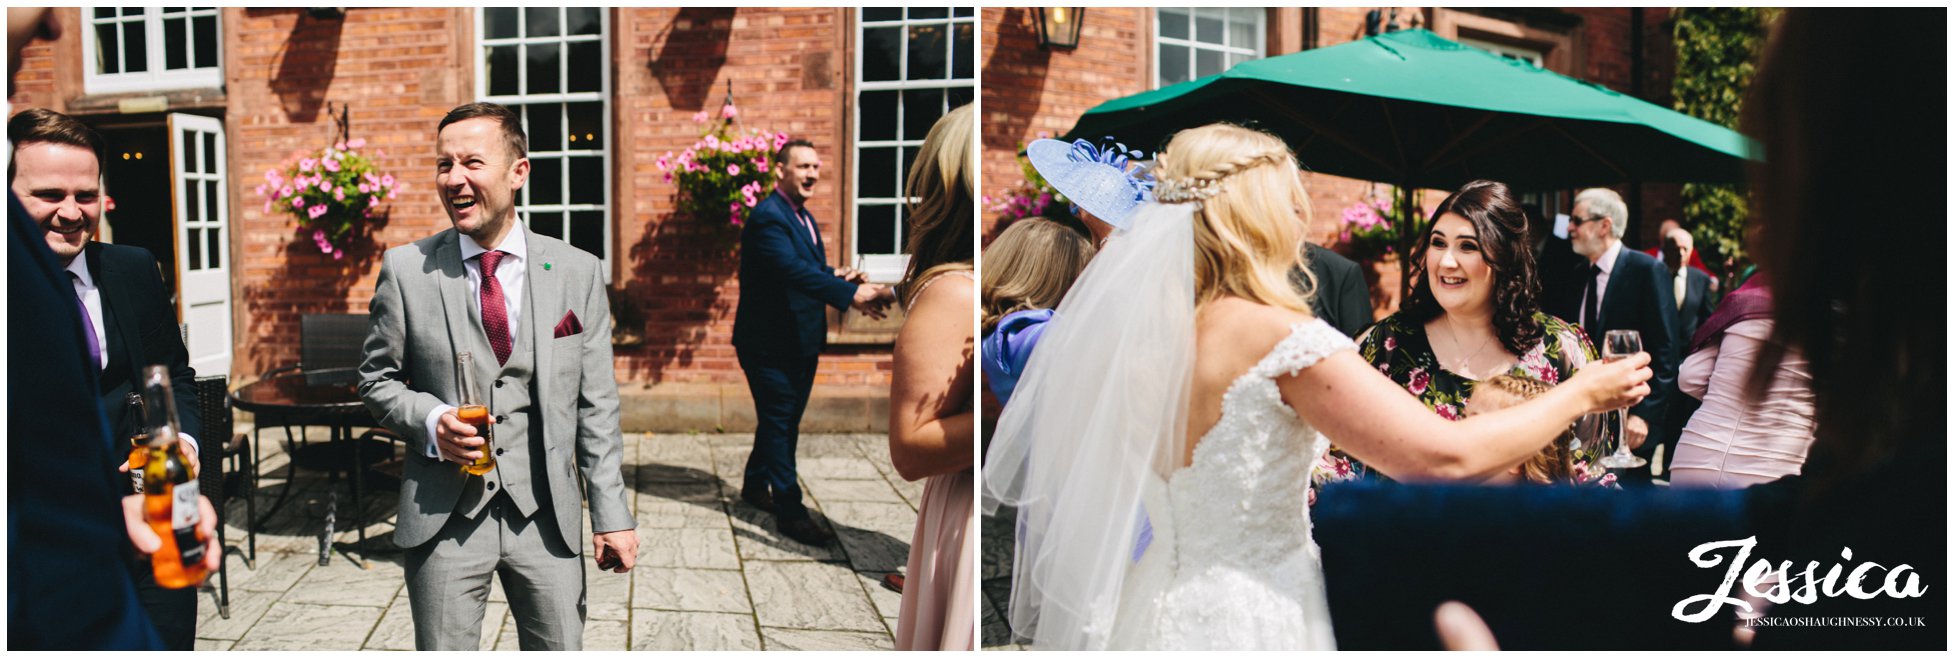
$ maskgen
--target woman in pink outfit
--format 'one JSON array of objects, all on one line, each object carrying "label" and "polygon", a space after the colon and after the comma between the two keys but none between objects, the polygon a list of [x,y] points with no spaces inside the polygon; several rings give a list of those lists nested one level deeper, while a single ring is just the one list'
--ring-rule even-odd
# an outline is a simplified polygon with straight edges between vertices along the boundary
[{"label": "woman in pink outfit", "polygon": [[974,650],[977,520],[973,512],[975,415],[973,411],[976,284],[972,271],[974,203],[972,179],[973,110],[968,104],[942,117],[928,134],[906,183],[906,195],[919,200],[910,206],[909,268],[900,289],[907,316],[895,344],[890,406],[889,439],[893,466],[907,480],[927,479],[912,540],[896,636],[897,650]]},{"label": "woman in pink outfit", "polygon": [[1814,404],[1808,361],[1794,350],[1787,353],[1758,394],[1746,397],[1744,387],[1753,380],[1752,372],[1773,331],[1770,289],[1755,277],[1726,298],[1691,341],[1691,352],[1679,371],[1679,389],[1703,401],[1683,429],[1671,469],[1671,483],[1677,486],[1702,486],[1731,489],[1743,488],[1800,473],[1815,433]]}]

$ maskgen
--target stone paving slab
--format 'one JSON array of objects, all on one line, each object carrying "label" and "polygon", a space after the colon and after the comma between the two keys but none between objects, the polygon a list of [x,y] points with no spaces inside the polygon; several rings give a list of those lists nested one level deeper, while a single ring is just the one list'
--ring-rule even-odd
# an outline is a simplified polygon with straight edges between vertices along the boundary
[{"label": "stone paving slab", "polygon": [[[837,532],[841,540],[829,548],[807,547],[777,534],[773,517],[737,499],[752,435],[633,435],[625,437],[625,478],[640,537],[639,567],[627,575],[586,570],[587,610],[583,647],[588,650],[854,650],[891,648],[901,595],[880,587],[881,576],[904,567],[922,484],[902,481],[889,466],[885,435],[803,435],[800,464],[806,503],[816,520]],[[365,496],[367,551],[351,549],[367,563],[362,569],[336,550],[326,566],[317,565],[318,536],[328,503],[336,499],[335,540],[351,545],[356,538],[355,513],[344,482],[330,487],[322,474],[300,469],[286,503],[257,534],[257,562],[250,568],[240,556],[229,557],[230,619],[218,615],[214,578],[199,603],[198,650],[413,650],[413,623],[403,572],[404,553],[391,545],[397,495],[388,482]],[[485,650],[518,650],[520,641],[500,583],[491,586],[479,646]],[[265,514],[285,475],[282,433],[267,431],[262,449],[259,515]],[[232,500],[225,511],[229,546],[245,545],[243,500]],[[324,442],[324,432],[314,429],[312,443]]]}]

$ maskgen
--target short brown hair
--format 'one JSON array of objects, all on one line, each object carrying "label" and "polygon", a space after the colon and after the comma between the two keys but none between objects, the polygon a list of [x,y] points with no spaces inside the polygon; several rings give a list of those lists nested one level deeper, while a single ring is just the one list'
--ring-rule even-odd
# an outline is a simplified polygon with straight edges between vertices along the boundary
[{"label": "short brown hair", "polygon": [[794,148],[806,148],[812,150],[816,149],[814,144],[806,139],[796,138],[788,141],[777,150],[774,157],[776,164],[783,168],[789,164],[789,155]]},{"label": "short brown hair", "polygon": [[[106,161],[106,145],[100,135],[90,127],[68,115],[41,108],[32,108],[16,113],[7,123],[7,136],[15,152],[23,145],[36,142],[42,142],[66,145],[87,149],[94,153],[99,167]],[[15,176],[15,159],[9,159],[7,177],[10,186]]]},{"label": "short brown hair", "polygon": [[522,126],[521,116],[505,106],[493,103],[477,102],[459,106],[451,110],[437,125],[437,134],[447,126],[461,121],[478,118],[487,118],[497,120],[507,146],[516,159],[527,157],[527,139]]}]

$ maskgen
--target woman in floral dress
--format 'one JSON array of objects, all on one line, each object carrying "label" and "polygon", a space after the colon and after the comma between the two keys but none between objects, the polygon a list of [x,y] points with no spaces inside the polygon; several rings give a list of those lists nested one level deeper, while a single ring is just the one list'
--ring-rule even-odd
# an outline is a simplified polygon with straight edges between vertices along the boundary
[{"label": "woman in floral dress", "polygon": [[[1597,356],[1582,329],[1538,310],[1539,285],[1524,213],[1504,184],[1481,180],[1466,184],[1439,204],[1427,235],[1412,251],[1414,289],[1402,310],[1379,321],[1359,338],[1361,356],[1444,418],[1456,420],[1464,417],[1464,407],[1479,382],[1502,373],[1557,385]],[[1576,427],[1572,482],[1611,484],[1614,477],[1594,462],[1604,455],[1598,435],[1599,417],[1591,417]],[[1333,447],[1313,472],[1312,493],[1326,483],[1362,478],[1389,479]]]}]

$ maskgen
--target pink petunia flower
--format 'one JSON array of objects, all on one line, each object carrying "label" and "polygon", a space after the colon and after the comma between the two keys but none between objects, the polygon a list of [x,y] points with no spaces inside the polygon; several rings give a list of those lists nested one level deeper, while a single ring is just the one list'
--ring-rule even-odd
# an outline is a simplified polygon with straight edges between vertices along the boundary
[{"label": "pink petunia flower", "polygon": [[334,144],[334,149],[340,151],[344,151],[347,147],[347,142],[338,142]]},{"label": "pink petunia flower", "polygon": [[786,132],[778,132],[775,136],[773,149],[777,151],[779,149],[785,146],[790,139]]},{"label": "pink petunia flower", "polygon": [[741,170],[737,164],[727,164],[727,174],[734,176],[738,176]]},{"label": "pink petunia flower", "polygon": [[672,173],[668,172],[664,175],[664,180],[667,184],[672,183],[674,178]]},{"label": "pink petunia flower", "polygon": [[380,179],[370,171],[362,173],[362,179],[371,185],[377,186],[380,185]]},{"label": "pink petunia flower", "polygon": [[343,202],[346,196],[343,188],[333,188],[334,200]]},{"label": "pink petunia flower", "polygon": [[266,214],[270,214],[273,209],[273,201],[268,199],[265,203],[263,212]]},{"label": "pink petunia flower", "polygon": [[702,141],[707,149],[719,149],[720,142],[717,136],[708,134],[704,137]]},{"label": "pink petunia flower", "polygon": [[295,208],[306,208],[306,200],[302,197],[292,197],[292,206]]},{"label": "pink petunia flower", "polygon": [[323,162],[324,168],[329,172],[336,172],[340,171],[342,167],[338,159],[328,159]]},{"label": "pink petunia flower", "polygon": [[396,187],[395,183],[395,179],[390,173],[381,177],[380,181],[380,185],[384,187],[392,188]]},{"label": "pink petunia flower", "polygon": [[308,158],[300,160],[299,167],[300,171],[305,172],[310,172],[317,166],[318,162],[317,160]]},{"label": "pink petunia flower", "polygon": [[329,181],[320,180],[317,187],[321,193],[331,192],[333,188]]},{"label": "pink petunia flower", "polygon": [[362,138],[357,138],[346,142],[347,148],[354,149],[362,148],[366,145],[366,141]]},{"label": "pink petunia flower", "polygon": [[366,182],[362,182],[357,187],[358,191],[362,194],[367,194],[371,192],[371,187]]},{"label": "pink petunia flower", "polygon": [[334,260],[342,260],[345,256],[344,250],[338,250],[333,252],[333,256]]},{"label": "pink petunia flower", "polygon": [[733,203],[729,204],[729,212],[738,213],[740,209],[740,205],[737,201]]},{"label": "pink petunia flower", "polygon": [[260,196],[265,195],[267,190],[267,184],[258,184],[255,189],[255,193]]},{"label": "pink petunia flower", "polygon": [[316,220],[325,214],[328,210],[326,206],[322,205],[315,205],[307,209],[307,213],[309,217]]},{"label": "pink petunia flower", "polygon": [[769,172],[769,165],[766,159],[759,159],[754,161],[754,165],[756,170],[761,173],[765,173]]},{"label": "pink petunia flower", "polygon": [[752,193],[748,192],[742,196],[744,203],[749,208],[757,206],[758,201]]},{"label": "pink petunia flower", "polygon": [[371,208],[379,205],[380,201],[379,196],[369,197],[368,207]]},{"label": "pink petunia flower", "polygon": [[662,171],[670,171],[670,159],[671,155],[668,151],[666,154],[660,156],[655,162],[656,166]]},{"label": "pink petunia flower", "polygon": [[724,105],[723,105],[720,113],[722,118],[731,119],[737,117],[738,113],[736,108],[733,104],[729,103]]},{"label": "pink petunia flower", "polygon": [[273,184],[277,184],[282,177],[278,171],[274,169],[267,169],[264,175],[265,180],[269,183]]}]

